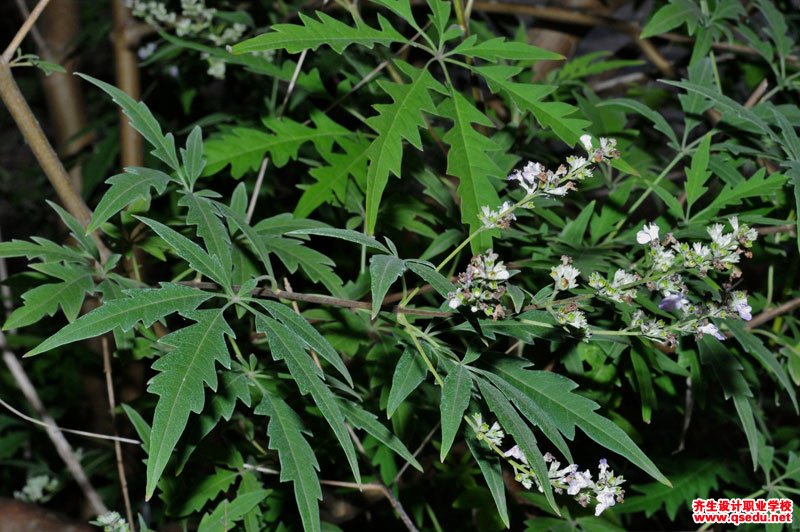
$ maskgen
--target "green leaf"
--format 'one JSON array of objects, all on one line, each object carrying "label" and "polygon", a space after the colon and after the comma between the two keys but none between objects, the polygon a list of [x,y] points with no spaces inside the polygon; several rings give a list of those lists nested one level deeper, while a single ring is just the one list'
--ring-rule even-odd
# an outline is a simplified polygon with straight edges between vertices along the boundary
[{"label": "green leaf", "polygon": [[36,355],[66,344],[98,336],[117,328],[127,332],[139,323],[147,327],[157,320],[174,313],[190,311],[215,295],[186,286],[167,283],[161,283],[161,288],[131,289],[124,291],[126,297],[109,301],[63,328],[26,354],[26,356]]},{"label": "green leaf", "polygon": [[421,112],[435,113],[435,106],[429,92],[433,90],[443,91],[442,87],[427,70],[415,68],[399,60],[394,60],[396,67],[411,79],[410,83],[399,84],[380,80],[378,84],[394,101],[389,104],[378,104],[374,106],[378,114],[366,120],[366,124],[378,134],[368,150],[369,165],[367,172],[366,201],[366,229],[368,234],[374,234],[381,199],[390,174],[400,177],[403,154],[403,140],[406,140],[419,150],[423,149],[418,129],[426,126]]},{"label": "green leaf", "polygon": [[563,55],[519,41],[508,41],[502,37],[498,37],[474,44],[476,39],[472,38],[466,40],[449,54],[459,54],[474,58],[478,58],[497,63],[503,60],[519,61],[564,60]]},{"label": "green leaf", "polygon": [[674,521],[679,510],[684,509],[688,501],[698,498],[707,498],[712,491],[716,492],[719,488],[719,478],[728,481],[732,479],[733,475],[731,468],[723,463],[706,460],[692,460],[681,463],[680,471],[670,474],[673,484],[671,488],[659,483],[653,483],[631,486],[632,489],[642,495],[632,495],[630,490],[626,489],[625,503],[614,508],[615,514],[643,512],[648,518],[663,508],[670,519]]},{"label": "green leaf", "polygon": [[416,274],[433,287],[439,295],[446,298],[451,293],[455,291],[455,286],[443,275],[436,270],[432,265],[413,259],[408,259],[405,263],[407,268]]},{"label": "green leaf", "polygon": [[262,238],[263,245],[270,251],[275,253],[291,273],[295,272],[299,266],[312,282],[320,282],[335,296],[340,296],[342,292],[342,279],[332,271],[332,267],[336,265],[333,260],[319,252],[303,245],[299,240],[282,238]]},{"label": "green leaf", "polygon": [[510,523],[506,501],[505,490],[500,460],[498,456],[489,450],[476,439],[473,432],[465,438],[468,448],[478,464],[497,508],[500,517],[506,528],[510,528]]},{"label": "green leaf", "polygon": [[656,401],[650,369],[642,356],[634,348],[630,352],[631,360],[638,385],[638,389],[641,401],[642,419],[645,423],[650,423],[654,406]]},{"label": "green leaf", "polygon": [[340,138],[336,140],[343,147],[344,153],[323,152],[322,156],[328,164],[310,169],[309,174],[318,181],[307,187],[298,201],[293,214],[298,217],[306,217],[324,203],[330,203],[337,199],[343,205],[346,201],[348,184],[351,176],[361,187],[365,186],[367,173],[368,153],[370,142],[360,136],[355,142]]},{"label": "green leaf", "polygon": [[585,206],[577,217],[566,225],[559,236],[562,241],[574,248],[580,249],[584,238],[584,234],[591,218],[592,218],[596,202],[594,200]]},{"label": "green leaf", "polygon": [[90,257],[98,257],[97,247],[95,241],[86,233],[84,225],[74,216],[59,205],[49,200],[46,200],[47,204],[56,212],[66,227],[70,230],[70,234],[75,240],[78,246],[84,250]]},{"label": "green leaf", "polygon": [[402,274],[405,270],[405,261],[392,255],[376,255],[370,258],[370,277],[371,283],[372,305],[371,319],[375,319],[380,311],[383,300],[390,287]]},{"label": "green leaf", "polygon": [[142,442],[142,447],[145,452],[148,452],[150,438],[151,428],[140,414],[136,410],[125,404],[120,404],[121,407],[128,417]]},{"label": "green leaf", "polygon": [[485,370],[482,374],[509,399],[524,417],[541,430],[544,435],[550,440],[569,462],[573,462],[571,453],[550,413],[544,410],[539,404],[501,377]]},{"label": "green leaf", "polygon": [[701,362],[705,365],[710,365],[722,387],[726,399],[732,398],[748,442],[754,471],[757,469],[759,444],[751,405],[748,398],[753,396],[742,374],[743,367],[722,343],[715,339],[705,335],[698,344]]},{"label": "green leaf", "polygon": [[440,461],[444,461],[451,447],[471,398],[472,379],[469,371],[461,364],[454,364],[447,375],[442,388],[440,406],[442,438],[440,452]]},{"label": "green leaf", "polygon": [[223,287],[230,287],[231,270],[223,267],[218,257],[210,255],[198,245],[174,230],[154,220],[140,216],[134,217],[148,226],[164,240],[175,253],[186,261],[192,269],[208,277],[218,284]]},{"label": "green leaf", "polygon": [[285,305],[270,300],[259,300],[257,303],[273,316],[272,317],[283,323],[287,327],[311,349],[338,370],[352,388],[353,380],[340,356],[326,338],[322,335],[301,316]]},{"label": "green leaf", "polygon": [[174,507],[170,513],[173,515],[182,516],[201,511],[204,506],[210,501],[216,498],[221,493],[228,491],[239,477],[239,472],[220,468],[215,468],[215,472],[204,478],[198,483],[192,486],[192,491],[188,498],[178,506]]},{"label": "green leaf", "polygon": [[186,174],[190,187],[193,187],[197,180],[203,172],[206,162],[203,156],[204,154],[202,135],[202,131],[200,126],[195,126],[190,133],[187,139],[186,148],[180,150]]},{"label": "green leaf", "polygon": [[323,45],[327,45],[340,55],[349,45],[357,44],[371,49],[376,43],[387,47],[396,42],[406,42],[405,38],[394,29],[384,17],[378,15],[380,31],[362,23],[354,27],[345,24],[322,12],[316,11],[318,21],[302,13],[298,14],[303,25],[287,24],[276,24],[271,26],[271,31],[234,45],[232,49],[234,54],[283,49],[290,53],[297,53],[309,49],[313,51]]},{"label": "green leaf", "polygon": [[160,171],[141,167],[127,167],[124,174],[118,174],[109,178],[106,182],[111,185],[101,199],[94,211],[90,222],[85,231],[86,235],[92,233],[113,216],[138,199],[149,201],[151,197],[150,189],[153,188],[159,196],[164,193],[168,184],[171,180],[170,176]]},{"label": "green leaf", "polygon": [[37,322],[45,316],[53,316],[60,306],[67,320],[73,322],[77,317],[84,299],[84,295],[92,291],[94,287],[91,271],[86,269],[50,263],[45,265],[33,265],[35,269],[46,266],[46,273],[62,280],[62,282],[45,284],[29,290],[22,295],[24,304],[11,314],[3,326],[3,330],[17,329]]},{"label": "green leaf", "polygon": [[201,521],[198,527],[198,532],[226,532],[233,529],[232,524],[237,521],[243,519],[246,514],[256,507],[270,494],[270,490],[258,489],[260,490],[251,491],[237,495],[233,501],[223,500],[211,514],[206,514]]},{"label": "green leaf", "polygon": [[687,210],[691,208],[692,204],[708,190],[704,185],[711,175],[708,167],[710,152],[711,134],[707,133],[703,138],[696,150],[692,158],[691,166],[685,170],[687,178],[685,186],[687,206]]},{"label": "green leaf", "polygon": [[650,121],[656,130],[664,134],[672,143],[673,147],[678,147],[680,144],[673,129],[666,120],[659,112],[636,100],[624,98],[619,98],[598,103],[598,107],[619,107],[634,111]]},{"label": "green leaf", "polygon": [[159,396],[153,420],[147,466],[146,499],[150,499],[179,439],[185,429],[191,412],[201,413],[205,405],[205,383],[215,392],[217,388],[216,362],[229,369],[231,361],[226,343],[225,335],[235,338],[234,332],[225,321],[223,309],[184,311],[180,315],[197,322],[161,338],[160,343],[174,349],[160,357],[151,367],[160,373],[149,382],[148,392]]},{"label": "green leaf", "polygon": [[[450,146],[447,156],[447,173],[459,179],[458,195],[461,200],[461,221],[469,225],[471,234],[477,231],[484,225],[478,217],[482,206],[487,206],[492,209],[497,209],[501,202],[491,178],[502,179],[504,172],[490,155],[500,149],[492,140],[476,130],[473,124],[492,127],[492,122],[456,90],[452,88],[450,97],[439,106],[438,113],[453,120],[453,127],[443,136],[443,140]],[[476,254],[492,247],[492,239],[489,233],[484,232],[472,241],[472,249]]]},{"label": "green leaf", "polygon": [[174,138],[171,133],[163,134],[160,125],[148,108],[143,102],[138,102],[116,87],[85,74],[76,73],[76,75],[95,85],[111,96],[113,101],[118,104],[129,118],[131,126],[137,131],[155,148],[151,153],[178,173],[182,172],[176,153]]},{"label": "green leaf", "polygon": [[507,360],[503,360],[496,365],[495,370],[511,384],[527,395],[545,411],[549,413],[561,433],[568,439],[574,439],[575,426],[579,427],[586,435],[599,444],[627,459],[660,482],[670,485],[667,479],[623,430],[611,421],[595,412],[600,405],[573,392],[577,384],[563,376],[548,372],[523,369],[526,363]]},{"label": "green leaf", "polygon": [[0,242],[0,258],[25,257],[29,259],[39,259],[48,262],[64,261],[69,262],[77,262],[81,263],[86,262],[87,256],[74,248],[66,246],[59,245],[49,240],[39,237],[31,237],[32,242],[23,241],[15,239],[9,242]]},{"label": "green leaf", "polygon": [[323,227],[312,228],[296,230],[286,233],[287,236],[304,235],[312,235],[330,237],[348,241],[376,249],[386,254],[390,253],[389,249],[374,238],[354,230],[343,229]]},{"label": "green leaf", "polygon": [[509,400],[500,391],[487,381],[482,379],[477,379],[480,391],[492,413],[496,415],[500,424],[506,432],[514,437],[516,443],[522,451],[532,468],[551,508],[559,516],[560,510],[554,499],[552,486],[549,481],[548,467],[541,452],[538,447],[536,439],[532,431],[525,421],[521,418]]},{"label": "green leaf", "polygon": [[742,347],[743,351],[757,359],[766,369],[773,373],[779,383],[783,386],[790,398],[797,412],[798,404],[795,387],[792,384],[784,367],[777,358],[774,352],[768,349],[760,339],[746,329],[742,322],[737,319],[728,319],[725,322],[729,329],[733,332],[734,336]]},{"label": "green leaf", "polygon": [[293,377],[298,388],[303,395],[310,394],[326,421],[331,427],[347,459],[356,481],[360,483],[360,476],[357,458],[354,446],[345,425],[345,420],[334,393],[322,382],[324,377],[321,371],[314,363],[311,357],[305,352],[304,345],[300,343],[290,329],[281,323],[263,315],[258,315],[256,319],[257,329],[267,335],[273,358],[284,361]]},{"label": "green leaf", "polygon": [[247,221],[245,217],[224,204],[219,202],[214,202],[215,206],[225,218],[229,225],[236,228],[240,231],[251,250],[255,253],[267,270],[266,273],[274,278],[274,273],[269,255],[270,249],[265,243],[266,239],[261,236]]},{"label": "green leaf", "polygon": [[364,430],[396,453],[400,457],[421,472],[424,470],[416,459],[403,443],[383,425],[379,422],[377,416],[366,410],[354,403],[346,401],[340,401],[340,406],[344,412],[346,419],[354,426]]},{"label": "green leaf", "polygon": [[387,417],[390,418],[403,401],[422,383],[427,373],[427,369],[424,362],[420,356],[410,349],[407,349],[403,354],[396,365],[392,380],[387,406]]},{"label": "green leaf", "polygon": [[676,3],[670,3],[656,11],[650,19],[645,25],[640,35],[640,39],[644,39],[665,33],[685,23],[687,18],[693,14],[687,11],[683,5]]},{"label": "green leaf", "polygon": [[267,433],[269,437],[269,448],[278,452],[280,463],[280,482],[292,481],[294,485],[294,493],[304,530],[315,532],[321,531],[318,501],[322,499],[322,493],[317,473],[320,469],[315,454],[303,434],[304,430],[301,419],[297,415],[282,399],[268,390],[265,390],[261,402],[255,409],[256,414],[269,416],[269,423]]},{"label": "green leaf", "polygon": [[225,225],[219,217],[218,210],[215,206],[215,202],[205,197],[192,193],[187,193],[182,196],[177,204],[187,207],[186,223],[196,226],[197,235],[202,238],[209,255],[219,259],[223,271],[228,272],[232,270],[232,247],[229,233]]},{"label": "green leaf", "polygon": [[692,220],[705,220],[714,217],[723,207],[733,204],[740,204],[742,199],[753,197],[757,197],[768,196],[780,190],[786,182],[786,176],[777,172],[766,177],[766,168],[761,168],[746,180],[735,185],[727,185],[717,194],[712,202],[700,212],[692,217]]},{"label": "green leaf", "polygon": [[311,141],[321,153],[329,152],[334,141],[351,135],[351,131],[341,126],[318,111],[313,111],[310,116],[316,127],[311,127],[286,118],[281,119],[271,118],[265,119],[264,123],[270,132],[255,128],[237,127],[214,136],[205,143],[205,150],[208,161],[205,170],[205,175],[212,175],[224,169],[227,165],[231,165],[231,175],[238,179],[247,172],[258,170],[265,156],[269,156],[272,164],[279,168],[285,166],[289,161],[297,158],[300,147]]},{"label": "green leaf", "polygon": [[549,128],[560,138],[569,145],[574,146],[590,124],[587,120],[568,117],[578,111],[575,107],[562,102],[546,102],[542,100],[546,95],[554,91],[556,87],[513,82],[507,78],[519,73],[520,69],[499,65],[495,66],[473,67],[476,72],[486,80],[493,92],[504,92],[521,110],[531,112],[542,127]]}]

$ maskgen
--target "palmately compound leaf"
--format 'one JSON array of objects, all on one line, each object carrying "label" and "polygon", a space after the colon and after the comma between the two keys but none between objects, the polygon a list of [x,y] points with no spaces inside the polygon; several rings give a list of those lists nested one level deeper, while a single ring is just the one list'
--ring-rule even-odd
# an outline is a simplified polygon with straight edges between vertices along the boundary
[{"label": "palmately compound leaf", "polygon": [[[492,140],[476,130],[473,125],[492,126],[492,121],[472,105],[463,95],[453,88],[450,98],[445,100],[439,107],[438,112],[444,116],[453,120],[453,126],[442,138],[450,147],[447,157],[447,173],[459,179],[458,195],[461,200],[461,221],[469,225],[471,234],[483,226],[478,217],[482,207],[487,206],[492,209],[498,209],[501,203],[492,180],[504,178],[504,172],[489,154],[501,150]],[[476,254],[492,247],[492,237],[487,233],[483,233],[473,240],[472,249]]]},{"label": "palmately compound leaf", "polygon": [[422,150],[422,143],[418,129],[426,126],[422,112],[434,114],[436,108],[429,92],[436,91],[444,93],[444,88],[427,70],[416,68],[396,59],[395,63],[398,69],[410,78],[410,82],[401,84],[385,81],[378,82],[379,86],[392,98],[393,102],[389,104],[378,104],[374,106],[378,114],[368,119],[367,123],[378,135],[370,146],[368,154],[369,164],[367,172],[366,223],[367,233],[374,234],[381,199],[390,174],[400,177],[403,154],[403,139],[418,149]]},{"label": "palmately compound leaf", "polygon": [[26,354],[26,356],[36,355],[66,344],[98,336],[117,328],[128,331],[140,323],[146,327],[151,325],[155,321],[173,313],[191,311],[215,295],[191,287],[167,283],[162,283],[160,288],[130,289],[124,291],[126,297],[109,301],[63,328]]},{"label": "palmately compound leaf", "polygon": [[405,38],[393,28],[385,18],[379,15],[379,30],[362,23],[352,27],[322,12],[316,12],[318,20],[301,13],[299,15],[302,25],[292,24],[274,24],[270,32],[256,36],[233,46],[232,50],[234,54],[283,49],[290,53],[297,53],[308,49],[315,50],[325,44],[340,55],[349,45],[356,44],[370,48],[377,44],[387,47],[396,42],[406,42]]},{"label": "palmately compound leaf", "polygon": [[278,452],[280,463],[280,482],[292,481],[294,485],[295,498],[305,531],[317,532],[321,530],[318,501],[322,499],[322,493],[317,473],[320,468],[314,452],[303,434],[304,428],[299,417],[281,398],[268,390],[265,390],[261,402],[255,409],[255,413],[269,417],[267,433],[269,437],[269,448]]},{"label": "palmately compound leaf", "polygon": [[175,147],[174,137],[171,133],[163,134],[160,125],[148,108],[143,102],[137,102],[123,91],[109,84],[87,75],[78,73],[77,75],[98,87],[111,96],[114,102],[118,104],[129,118],[131,126],[139,132],[154,148],[152,154],[177,172],[182,173]]},{"label": "palmately compound leaf", "polygon": [[529,112],[535,117],[542,127],[550,128],[556,135],[569,145],[575,145],[591,123],[585,120],[571,117],[577,110],[574,106],[561,102],[553,102],[543,101],[543,98],[555,90],[553,86],[536,85],[528,83],[513,82],[509,78],[519,73],[520,69],[501,65],[476,67],[475,71],[485,79],[493,92],[504,92],[521,110]]},{"label": "palmately compound leaf", "polygon": [[402,275],[405,270],[405,261],[392,255],[376,255],[370,258],[370,277],[371,283],[372,305],[371,318],[373,319],[379,314],[384,297],[393,283]]},{"label": "palmately compound leaf", "polygon": [[29,325],[38,321],[46,315],[53,316],[59,305],[70,323],[74,321],[78,315],[86,293],[90,292],[94,287],[91,271],[87,269],[73,266],[66,266],[54,263],[47,263],[31,266],[36,269],[61,280],[61,282],[44,284],[27,291],[22,296],[24,304],[13,312],[3,326],[3,330],[15,329]]},{"label": "palmately compound leaf", "polygon": [[440,460],[443,462],[449,451],[460,426],[464,414],[469,404],[471,396],[472,379],[469,371],[462,364],[454,364],[444,380],[441,395],[440,408],[442,437],[440,453]]},{"label": "palmately compound leaf", "polygon": [[344,417],[336,397],[330,389],[323,381],[323,373],[314,363],[311,357],[305,350],[305,346],[288,327],[273,319],[259,314],[256,318],[256,326],[258,331],[266,334],[273,357],[277,361],[284,360],[298,388],[303,395],[310,394],[326,421],[332,429],[346,457],[357,482],[360,482],[360,473],[355,449],[346,427]]},{"label": "palmately compound leaf", "polygon": [[192,269],[208,277],[222,287],[230,286],[231,272],[223,267],[219,258],[208,253],[198,245],[176,231],[157,221],[141,216],[135,217],[148,226],[164,240],[175,253],[186,261]]},{"label": "palmately compound leaf", "polygon": [[239,178],[247,172],[257,170],[260,166],[265,156],[269,156],[272,164],[281,168],[290,160],[297,158],[300,147],[311,141],[319,152],[329,152],[333,143],[351,135],[351,131],[341,126],[317,110],[310,115],[315,127],[308,126],[286,118],[281,119],[269,118],[263,121],[268,130],[242,127],[233,128],[211,138],[204,144],[208,162],[204,170],[206,175],[212,175],[230,165],[232,177]]},{"label": "palmately compound leaf", "polygon": [[322,335],[300,315],[290,308],[283,304],[267,300],[260,300],[256,302],[276,319],[285,325],[305,343],[308,348],[313,350],[321,357],[337,369],[352,388],[353,380],[340,356],[326,338]]},{"label": "palmately compound leaf", "polygon": [[163,194],[168,184],[171,180],[170,176],[158,170],[140,167],[127,167],[124,173],[115,175],[106,180],[107,184],[111,185],[101,199],[94,211],[90,222],[86,229],[87,234],[96,230],[104,223],[113,216],[138,199],[149,200],[151,196],[151,188],[155,190],[158,195]]},{"label": "palmately compound leaf", "polygon": [[660,482],[670,486],[669,481],[658,469],[655,465],[621,428],[608,419],[596,413],[598,404],[573,392],[578,385],[565,377],[549,372],[524,369],[527,363],[505,359],[497,363],[494,368],[494,372],[502,377],[509,383],[519,389],[539,405],[551,418],[563,435],[570,440],[574,438],[576,426],[597,443],[626,458]]},{"label": "palmately compound leaf", "polygon": [[205,383],[215,392],[217,388],[216,362],[229,369],[231,361],[224,335],[235,337],[234,333],[224,319],[224,309],[213,309],[182,312],[183,316],[197,322],[160,338],[160,343],[174,348],[156,361],[152,367],[160,373],[149,382],[148,391],[159,396],[153,419],[147,465],[146,499],[150,499],[179,439],[186,427],[190,412],[201,413],[205,405]]}]

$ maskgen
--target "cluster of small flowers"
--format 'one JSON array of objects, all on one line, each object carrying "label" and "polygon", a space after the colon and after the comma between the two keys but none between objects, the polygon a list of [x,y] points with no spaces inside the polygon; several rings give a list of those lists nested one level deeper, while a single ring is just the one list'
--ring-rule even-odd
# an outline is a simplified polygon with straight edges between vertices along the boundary
[{"label": "cluster of small flowers", "polygon": [[659,238],[660,228],[654,223],[646,224],[636,235],[638,244],[649,245],[649,253],[652,263],[652,271],[666,274],[646,283],[647,288],[662,293],[662,299],[659,308],[668,312],[680,312],[682,319],[677,323],[667,327],[663,321],[647,318],[642,311],[634,312],[631,327],[640,329],[646,337],[673,345],[678,340],[675,333],[694,334],[698,337],[708,334],[720,340],[726,339],[716,325],[708,321],[709,318],[723,318],[734,315],[745,321],[752,319],[752,311],[744,291],[733,291],[728,293],[725,303],[721,305],[712,302],[704,304],[693,304],[687,297],[688,289],[680,274],[667,272],[681,267],[697,270],[700,276],[706,276],[709,270],[731,271],[731,279],[739,278],[741,272],[733,266],[740,261],[740,255],[750,256],[749,249],[758,236],[755,230],[739,223],[737,217],[733,216],[728,220],[733,231],[725,233],[723,224],[714,224],[706,229],[712,241],[710,246],[699,242],[681,243],[669,233],[662,243]]},{"label": "cluster of small flowers", "polygon": [[497,211],[493,211],[487,206],[483,206],[479,218],[483,225],[488,228],[507,229],[510,225],[512,221],[516,220],[516,216],[513,213],[513,205],[506,200]]},{"label": "cluster of small flowers", "polygon": [[[599,462],[599,471],[596,482],[592,480],[592,473],[588,470],[581,472],[577,464],[571,464],[563,468],[551,453],[546,453],[543,460],[549,464],[548,479],[555,492],[559,494],[565,492],[569,495],[573,496],[578,503],[585,507],[594,499],[597,503],[595,507],[595,516],[599,516],[604,510],[624,501],[624,490],[620,487],[625,481],[624,477],[615,475],[608,467],[607,461],[603,458]],[[520,462],[523,467],[518,464],[512,464],[515,470],[515,480],[521,483],[526,489],[530,489],[535,484],[539,492],[544,491],[537,478],[528,465],[528,461],[521,449],[516,444],[503,454],[508,458],[512,458]]]},{"label": "cluster of small flowers", "polygon": [[480,413],[476,413],[472,416],[477,428],[476,437],[480,440],[485,440],[496,446],[500,446],[505,435],[500,425],[495,421],[490,427],[483,419]]},{"label": "cluster of small flowers", "polygon": [[618,269],[615,273],[613,278],[610,282],[601,276],[598,272],[594,272],[590,275],[589,286],[595,289],[599,295],[605,296],[613,301],[621,303],[629,303],[636,298],[636,288],[631,286],[641,280],[641,276],[636,273],[629,273],[622,269]]},{"label": "cluster of small flowers", "polygon": [[48,475],[38,475],[27,478],[26,483],[22,490],[13,492],[14,498],[21,501],[33,503],[43,503],[49,501],[53,496],[59,485],[58,479],[49,477]]},{"label": "cluster of small flowers", "polygon": [[510,273],[502,262],[497,260],[499,256],[490,249],[485,253],[473,257],[465,272],[459,274],[458,278],[459,286],[455,292],[448,294],[449,307],[455,309],[462,305],[470,305],[471,312],[480,312],[495,319],[505,317],[505,310],[499,300],[507,290],[505,282],[510,278]]},{"label": "cluster of small flowers", "polygon": [[580,274],[580,271],[572,265],[572,258],[567,256],[561,256],[561,264],[551,269],[550,277],[555,281],[555,289],[560,291],[574,288],[578,286],[576,280]]},{"label": "cluster of small flowers", "polygon": [[[179,37],[190,36],[209,40],[214,45],[220,47],[237,42],[241,39],[247,28],[244,24],[234,23],[230,25],[220,24],[212,24],[219,10],[205,6],[205,0],[181,0],[181,14],[167,10],[163,2],[148,0],[125,0],[125,4],[135,16],[156,27],[165,27],[172,28]],[[208,74],[218,79],[224,79],[225,73],[225,62],[221,59],[205,53],[201,56],[209,62]],[[144,60],[156,50],[154,43],[148,43],[139,49],[139,57]]]},{"label": "cluster of small flowers", "polygon": [[90,522],[90,524],[103,527],[104,532],[129,532],[130,528],[126,520],[116,511],[110,511],[100,515],[95,520]]},{"label": "cluster of small flowers", "polygon": [[[555,172],[548,169],[541,163],[530,161],[520,170],[516,170],[508,176],[508,181],[517,181],[527,194],[520,205],[527,207],[532,206],[530,202],[536,195],[540,193],[552,196],[565,196],[569,191],[577,188],[576,183],[593,176],[593,165],[619,157],[615,139],[599,138],[599,147],[594,148],[591,136],[585,135],[581,137],[581,142],[587,153],[588,157],[568,156],[565,164],[560,165]],[[516,219],[512,212],[516,207],[509,202],[505,202],[496,212],[488,206],[483,206],[479,218],[485,227],[492,229],[503,229],[508,228],[511,222]]]}]

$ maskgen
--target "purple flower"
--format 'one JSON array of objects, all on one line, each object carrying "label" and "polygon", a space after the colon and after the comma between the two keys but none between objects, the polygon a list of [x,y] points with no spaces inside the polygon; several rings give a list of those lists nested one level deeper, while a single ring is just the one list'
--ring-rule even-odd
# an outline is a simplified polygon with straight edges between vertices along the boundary
[{"label": "purple flower", "polygon": [[674,312],[680,310],[684,304],[689,302],[680,294],[674,294],[670,293],[662,299],[659,305],[660,309],[670,312]]}]

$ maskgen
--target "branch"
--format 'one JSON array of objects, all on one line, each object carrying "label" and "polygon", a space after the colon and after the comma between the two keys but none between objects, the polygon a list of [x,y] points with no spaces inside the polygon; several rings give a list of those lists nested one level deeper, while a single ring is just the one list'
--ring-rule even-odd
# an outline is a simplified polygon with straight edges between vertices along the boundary
[{"label": "branch", "polygon": [[5,50],[2,55],[2,60],[0,63],[7,63],[11,61],[17,49],[33,26],[36,21],[46,7],[50,0],[40,0],[39,2],[27,18]]},{"label": "branch", "polygon": [[751,330],[761,325],[769,322],[779,316],[790,312],[797,308],[800,308],[800,297],[797,297],[774,308],[767,310],[766,309],[756,316],[747,324],[746,329]]},{"label": "branch", "polygon": [[[0,62],[0,97],[4,102],[16,124],[35,156],[40,166],[52,185],[64,206],[85,228],[91,219],[91,212],[81,197],[77,194],[63,165],[41,128],[37,120],[14,79],[8,62],[3,58]],[[97,245],[102,262],[106,262],[110,252],[98,235],[93,233],[93,237]]]}]

